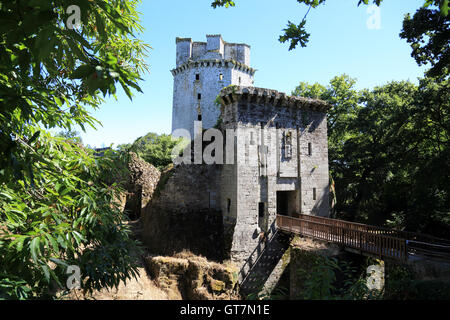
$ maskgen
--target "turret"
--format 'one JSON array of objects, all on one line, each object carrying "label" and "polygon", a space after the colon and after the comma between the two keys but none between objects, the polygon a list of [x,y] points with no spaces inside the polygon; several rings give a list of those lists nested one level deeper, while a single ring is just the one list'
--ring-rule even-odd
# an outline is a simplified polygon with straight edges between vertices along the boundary
[{"label": "turret", "polygon": [[172,131],[179,129],[187,130],[193,139],[194,131],[194,121],[201,121],[203,129],[211,128],[216,125],[220,112],[219,108],[215,103],[216,98],[222,88],[231,85],[253,86],[253,77],[256,70],[250,67],[250,48],[247,44],[229,43],[225,42],[220,35],[206,35],[207,42],[193,42],[191,38],[176,38],[176,68],[171,71],[174,77]]}]

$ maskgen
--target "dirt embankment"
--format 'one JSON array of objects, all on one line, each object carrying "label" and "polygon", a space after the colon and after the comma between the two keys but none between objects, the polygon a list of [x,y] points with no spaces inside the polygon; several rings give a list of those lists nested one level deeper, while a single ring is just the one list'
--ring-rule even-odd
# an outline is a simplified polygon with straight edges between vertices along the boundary
[{"label": "dirt embankment", "polygon": [[155,256],[149,256],[145,258],[145,263],[150,275],[155,281],[156,285],[166,293],[170,299],[209,300],[225,300],[240,299],[235,291],[238,278],[238,270],[230,264],[221,264],[209,261],[203,257],[197,256],[189,252],[185,251],[171,257]]}]

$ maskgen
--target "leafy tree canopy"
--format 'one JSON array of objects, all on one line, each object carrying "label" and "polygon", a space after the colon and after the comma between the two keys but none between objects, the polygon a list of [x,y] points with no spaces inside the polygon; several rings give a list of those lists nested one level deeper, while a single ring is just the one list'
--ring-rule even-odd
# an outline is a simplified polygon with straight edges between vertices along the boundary
[{"label": "leafy tree canopy", "polygon": [[159,135],[155,133],[151,132],[144,136],[137,139],[131,144],[120,145],[118,150],[125,150],[132,151],[139,155],[140,157],[160,170],[162,170],[173,162],[171,157],[172,151],[175,146],[183,140],[181,139],[174,139],[171,135],[163,134]]},{"label": "leafy tree canopy", "polygon": [[132,98],[132,89],[141,91],[137,83],[147,68],[144,58],[148,46],[135,37],[135,33],[142,31],[137,10],[138,0],[78,0],[75,7],[72,0],[8,0],[0,2],[0,259],[2,266],[0,270],[0,298],[35,298],[53,294],[51,288],[55,285],[66,287],[66,270],[68,265],[77,265],[81,272],[81,287],[88,291],[98,288],[117,286],[119,282],[136,274],[136,268],[129,253],[135,246],[116,203],[118,188],[106,183],[115,173],[118,162],[123,162],[122,155],[110,151],[101,158],[94,157],[93,153],[67,137],[53,137],[44,129],[59,128],[69,132],[78,124],[83,130],[87,124],[93,126],[98,122],[87,112],[87,107],[97,108],[105,95],[115,95],[118,85]]},{"label": "leafy tree canopy", "polygon": [[[420,65],[430,63],[432,68],[429,72],[429,76],[448,75],[448,71],[450,62],[450,49],[448,41],[450,37],[449,18],[448,14],[449,6],[449,0],[424,0],[424,5],[415,14],[412,19],[408,14],[404,20],[403,29],[400,35],[402,39],[406,39],[413,49],[412,55]],[[295,49],[299,45],[306,48],[310,35],[306,29],[306,19],[311,9],[315,9],[321,5],[326,3],[326,0],[298,0],[296,1],[309,7],[305,15],[298,25],[288,20],[287,28],[283,29],[284,34],[279,37],[280,42],[290,42],[289,50]],[[228,0],[214,0],[211,5],[215,8],[223,6],[228,7],[234,7],[236,2]],[[371,3],[380,6],[383,0],[358,0],[357,5],[368,5]]]},{"label": "leafy tree canopy", "polygon": [[394,82],[369,90],[356,91],[353,87],[356,80],[344,75],[332,79],[328,85],[300,83],[292,94],[323,99],[333,105],[328,114],[330,171],[335,183],[337,216],[346,219],[428,233],[446,238],[450,229],[450,190],[448,185],[450,168],[450,143],[449,139],[450,121],[450,86],[449,81],[432,78],[421,79],[418,86],[408,82]]},{"label": "leafy tree canopy", "polygon": [[79,132],[70,130],[66,131],[61,131],[55,136],[60,137],[65,138],[65,139],[74,141],[80,144],[82,144],[82,140],[80,136]]}]

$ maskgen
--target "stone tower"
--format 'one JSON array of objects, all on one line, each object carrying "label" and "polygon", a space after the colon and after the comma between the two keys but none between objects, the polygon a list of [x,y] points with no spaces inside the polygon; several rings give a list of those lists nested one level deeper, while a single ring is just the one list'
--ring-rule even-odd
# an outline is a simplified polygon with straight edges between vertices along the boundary
[{"label": "stone tower", "polygon": [[224,225],[228,233],[229,245],[231,258],[239,267],[248,266],[248,261],[257,261],[257,256],[264,248],[265,244],[261,242],[258,235],[262,232],[270,239],[276,231],[276,215],[283,215],[297,217],[298,213],[329,217],[329,177],[327,131],[327,113],[329,106],[325,101],[291,96],[270,89],[240,86],[223,89],[220,95],[222,123],[221,127],[223,131],[234,132],[234,139],[230,139],[233,163],[223,165],[221,171],[220,204]]},{"label": "stone tower", "polygon": [[217,96],[222,88],[230,85],[253,86],[253,77],[256,70],[250,67],[250,47],[246,44],[228,43],[224,41],[220,35],[206,35],[207,42],[194,42],[189,38],[176,38],[176,68],[171,71],[174,77],[173,97],[172,130],[185,129],[189,131],[191,137],[194,138],[194,121],[201,121],[204,130],[215,126],[220,114],[220,109],[215,102]]}]

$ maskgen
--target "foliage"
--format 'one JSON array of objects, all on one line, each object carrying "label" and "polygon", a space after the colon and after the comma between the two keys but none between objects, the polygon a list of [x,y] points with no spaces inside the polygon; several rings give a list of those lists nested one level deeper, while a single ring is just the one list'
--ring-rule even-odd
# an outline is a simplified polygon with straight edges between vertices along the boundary
[{"label": "foliage", "polygon": [[[336,258],[320,257],[316,257],[312,263],[311,268],[307,270],[301,269],[297,270],[301,283],[295,285],[301,285],[301,290],[299,295],[291,298],[305,300],[349,300],[378,299],[380,295],[376,292],[371,292],[366,285],[366,279],[358,274],[357,269],[350,263]],[[289,295],[289,290],[285,287],[278,284],[272,292],[267,292],[262,286],[258,293],[249,294],[246,298],[248,300],[285,300]]]},{"label": "foliage", "polygon": [[178,139],[174,138],[170,135],[164,134],[159,135],[155,133],[150,132],[144,136],[137,139],[131,144],[118,146],[120,150],[126,150],[134,152],[140,156],[140,157],[160,170],[162,170],[173,162],[171,156],[173,148],[183,139]]},{"label": "foliage", "polygon": [[70,130],[66,130],[68,131],[61,131],[55,135],[58,137],[60,137],[77,142],[78,144],[82,144],[82,140],[79,132]]},{"label": "foliage", "polygon": [[234,1],[230,0],[214,0],[211,5],[214,8],[221,6],[225,6],[226,8],[230,7],[234,7],[235,5]]},{"label": "foliage", "polygon": [[450,284],[447,279],[447,282],[438,280],[417,280],[411,282],[408,293],[407,298],[414,300],[450,300]]},{"label": "foliage", "polygon": [[273,290],[272,292],[265,291],[263,287],[259,290],[261,292],[256,293],[252,293],[248,294],[245,298],[247,300],[287,300],[285,299],[289,297],[289,291],[286,287],[277,285]]},{"label": "foliage", "polygon": [[[93,126],[97,121],[87,113],[85,106],[97,107],[101,100],[99,94],[116,94],[116,84],[120,83],[127,94],[131,97],[130,87],[141,91],[136,82],[139,78],[138,72],[146,69],[146,65],[142,60],[146,46],[132,36],[132,32],[141,30],[135,9],[138,2],[134,0],[110,1],[99,0],[78,2],[81,12],[81,28],[77,29],[69,29],[64,23],[69,18],[65,11],[72,3],[66,0],[50,1],[17,1],[0,1],[0,114],[0,168],[11,168],[12,163],[16,173],[27,170],[28,163],[21,162],[14,154],[16,149],[21,148],[16,137],[26,141],[33,138],[26,129],[26,125],[41,125],[47,128],[59,127],[69,131],[74,124],[80,125],[83,130],[86,124]],[[0,181],[8,181],[11,177],[11,170],[0,171]]]},{"label": "foliage", "polygon": [[115,171],[114,160],[123,155],[111,152],[102,158],[95,158],[91,150],[83,149],[75,142],[62,138],[52,137],[47,133],[41,133],[34,146],[40,151],[32,155],[35,170],[32,177],[26,177],[3,185],[0,195],[0,205],[1,211],[0,224],[2,228],[0,236],[0,259],[2,263],[0,294],[3,298],[29,298],[44,297],[51,294],[50,290],[55,283],[61,288],[65,288],[66,268],[70,264],[80,267],[83,282],[82,287],[87,291],[100,288],[117,286],[119,281],[127,279],[136,274],[137,270],[128,253],[136,248],[135,242],[129,238],[130,233],[127,226],[122,223],[123,216],[115,200],[120,189],[103,184],[102,177],[111,175]]},{"label": "foliage", "polygon": [[[403,30],[400,36],[408,41],[411,45],[413,49],[412,55],[419,64],[431,63],[432,67],[429,73],[430,76],[434,76],[448,73],[450,57],[448,40],[449,36],[448,18],[449,0],[424,0],[423,8],[419,8],[412,20],[408,14],[404,20]],[[284,34],[279,37],[280,42],[290,42],[289,50],[295,49],[300,44],[301,47],[306,47],[309,41],[310,34],[306,30],[306,19],[311,9],[317,8],[319,6],[326,3],[326,0],[297,0],[298,3],[308,6],[308,10],[298,25],[288,20],[287,28],[283,29]],[[213,8],[224,6],[226,7],[235,6],[235,2],[228,0],[215,0],[212,4]],[[358,7],[362,4],[367,5],[371,3],[379,7],[383,0],[358,0]],[[437,9],[430,9],[430,6]],[[424,44],[427,39],[428,43]]]},{"label": "foliage", "polygon": [[450,284],[449,279],[441,279],[413,280],[415,276],[413,271],[407,267],[399,265],[395,265],[390,268],[387,277],[388,277],[385,290],[385,299],[392,300],[446,300],[450,299]]},{"label": "foliage", "polygon": [[[334,175],[339,173],[338,169],[346,163],[345,153],[342,151],[346,140],[352,136],[350,125],[354,120],[360,107],[358,103],[361,94],[354,89],[356,80],[344,74],[344,75],[334,77],[330,82],[329,86],[326,87],[317,83],[311,85],[302,81],[293,91],[291,95],[301,96],[316,99],[320,99],[328,102],[332,106],[327,114],[328,126],[328,148],[330,164],[330,175],[333,181],[333,185],[335,185],[334,179]],[[336,197],[335,191],[332,197]],[[338,175],[338,182],[340,182]]]},{"label": "foliage", "polygon": [[377,295],[373,293],[367,288],[365,278],[357,276],[357,270],[349,263],[345,261],[341,261],[335,258],[322,257],[315,260],[312,268],[308,271],[301,269],[297,271],[302,279],[304,279],[303,285],[303,289],[300,293],[299,299],[312,300],[350,300],[373,299],[377,298]]},{"label": "foliage", "polygon": [[36,298],[51,295],[53,284],[64,286],[66,265],[72,264],[80,267],[84,289],[88,291],[102,286],[113,287],[122,279],[130,278],[137,272],[127,253],[135,244],[129,238],[129,230],[122,222],[122,215],[113,201],[117,188],[104,184],[102,177],[112,170],[111,161],[119,156],[111,154],[101,158],[95,158],[92,153],[71,139],[52,137],[44,129],[57,127],[70,132],[76,124],[84,130],[86,125],[94,126],[97,121],[88,114],[87,107],[96,108],[106,94],[114,95],[119,84],[131,99],[131,88],[140,91],[137,82],[147,67],[143,59],[148,46],[134,37],[133,33],[141,31],[137,10],[138,0],[81,0],[76,2],[81,11],[79,28],[70,28],[68,21],[72,18],[67,10],[74,2],[66,0],[40,1],[0,0],[0,257],[2,264],[0,279],[0,295],[4,298]]},{"label": "foliage", "polygon": [[440,14],[439,10],[422,8],[414,14],[413,18],[407,13],[403,22],[403,28],[400,37],[407,40],[413,50],[411,55],[419,65],[430,63],[432,67],[428,70],[427,75],[432,76],[439,76],[448,75],[450,67],[450,46],[449,42],[450,36],[450,18],[448,14],[444,15]]},{"label": "foliage", "polygon": [[292,94],[323,99],[333,105],[328,115],[330,172],[334,180],[337,197],[336,208],[341,218],[423,232],[445,237],[450,227],[448,174],[450,161],[449,157],[450,99],[449,82],[433,78],[420,79],[419,87],[408,82],[393,82],[377,88],[358,92],[353,87],[356,81],[344,75],[332,79],[329,86],[325,87],[318,84],[310,85],[302,82]]}]

